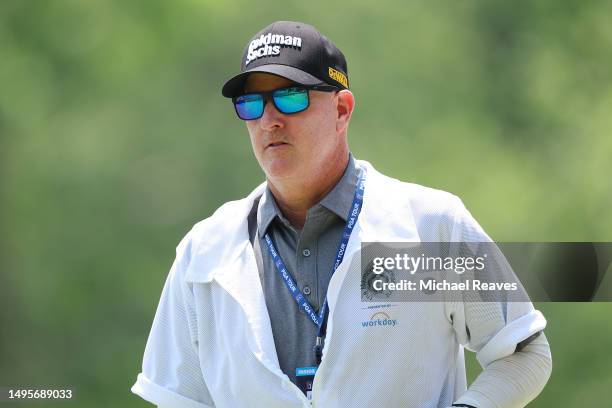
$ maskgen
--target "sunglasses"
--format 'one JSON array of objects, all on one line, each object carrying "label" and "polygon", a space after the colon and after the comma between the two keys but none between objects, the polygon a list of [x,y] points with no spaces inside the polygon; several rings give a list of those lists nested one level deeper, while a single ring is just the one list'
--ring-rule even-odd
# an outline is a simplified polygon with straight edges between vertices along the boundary
[{"label": "sunglasses", "polygon": [[309,90],[328,92],[338,91],[339,88],[329,85],[300,85],[281,88],[271,91],[245,94],[232,98],[233,103],[237,114],[239,118],[246,121],[259,119],[263,116],[265,103],[270,95],[276,109],[283,114],[291,114],[300,112],[306,110],[309,106]]}]

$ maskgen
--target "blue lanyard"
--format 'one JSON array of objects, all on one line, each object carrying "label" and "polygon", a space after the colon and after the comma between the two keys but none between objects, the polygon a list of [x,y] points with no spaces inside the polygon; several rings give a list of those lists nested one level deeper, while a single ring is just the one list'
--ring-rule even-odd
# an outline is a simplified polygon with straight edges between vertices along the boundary
[{"label": "blue lanyard", "polygon": [[[310,319],[318,327],[317,344],[314,351],[317,353],[317,362],[320,363],[320,357],[322,346],[322,339],[325,334],[326,328],[326,323],[328,311],[327,297],[318,315],[312,306],[304,296],[278,253],[268,232],[264,236],[268,249],[279,275],[292,295],[298,306]],[[349,239],[359,216],[363,202],[363,197],[365,186],[365,170],[361,170],[350,211],[349,212],[341,240],[338,247],[332,271],[332,275],[341,263],[344,257]]]}]

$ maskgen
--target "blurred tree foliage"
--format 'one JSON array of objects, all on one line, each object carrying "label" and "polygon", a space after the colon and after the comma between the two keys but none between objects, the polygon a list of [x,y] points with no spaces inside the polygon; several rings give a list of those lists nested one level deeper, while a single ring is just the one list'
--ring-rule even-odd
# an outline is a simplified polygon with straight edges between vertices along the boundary
[{"label": "blurred tree foliage", "polygon": [[[245,126],[235,118],[230,103],[219,95],[223,81],[238,70],[243,47],[252,34],[275,19],[308,21],[334,40],[348,57],[350,81],[358,102],[349,133],[353,152],[392,176],[458,193],[491,236],[500,241],[612,241],[611,185],[612,129],[612,46],[611,3],[591,1],[365,2],[348,3],[247,1],[75,0],[22,1],[4,0],[0,6],[0,386],[74,387],[79,407],[148,406],[128,392],[140,367],[144,344],[176,243],[195,222],[206,217],[223,202],[244,196],[264,178],[251,153]],[[540,304],[549,320],[548,335],[554,355],[554,374],[547,388],[532,407],[595,406],[612,395],[610,304]],[[471,359],[470,378],[478,371]]]}]

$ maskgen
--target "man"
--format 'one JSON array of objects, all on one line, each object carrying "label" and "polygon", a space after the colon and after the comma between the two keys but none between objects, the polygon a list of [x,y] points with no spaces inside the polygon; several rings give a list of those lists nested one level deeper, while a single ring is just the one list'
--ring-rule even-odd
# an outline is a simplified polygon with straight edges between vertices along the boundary
[{"label": "man", "polygon": [[[521,407],[538,395],[551,373],[551,356],[543,331],[546,321],[530,303],[401,302],[379,305],[374,311],[360,299],[359,249],[362,242],[491,241],[458,199],[451,194],[395,180],[378,173],[368,162],[356,160],[349,151],[346,133],[356,101],[349,88],[346,60],[338,48],[312,26],[296,22],[275,22],[255,35],[243,53],[241,72],[224,85],[222,95],[232,98],[237,115],[246,122],[254,153],[267,179],[245,199],[224,204],[212,216],[196,225],[179,244],[175,261],[167,279],[145,351],[143,368],[132,391],[160,407],[449,407]],[[467,390],[462,347],[475,351],[484,370]],[[376,316],[392,316],[393,325],[362,325]]]}]

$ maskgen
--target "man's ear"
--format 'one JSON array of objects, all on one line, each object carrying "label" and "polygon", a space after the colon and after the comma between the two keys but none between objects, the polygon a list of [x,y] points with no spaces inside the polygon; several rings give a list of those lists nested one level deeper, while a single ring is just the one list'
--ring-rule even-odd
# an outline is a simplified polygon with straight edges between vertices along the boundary
[{"label": "man's ear", "polygon": [[338,92],[337,95],[337,113],[336,128],[337,132],[341,133],[346,131],[355,105],[355,100],[354,96],[351,91],[345,89]]}]

